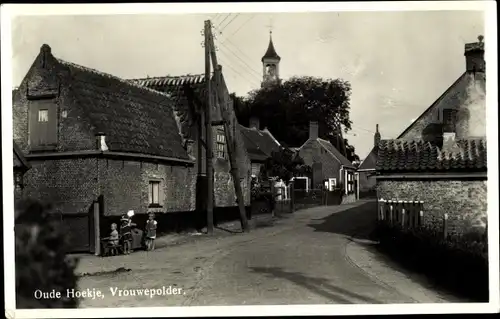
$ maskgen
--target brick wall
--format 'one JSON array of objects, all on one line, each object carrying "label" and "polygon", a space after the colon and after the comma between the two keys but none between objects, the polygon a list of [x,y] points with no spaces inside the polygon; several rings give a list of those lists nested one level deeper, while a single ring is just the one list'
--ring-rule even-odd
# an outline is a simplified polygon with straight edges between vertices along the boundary
[{"label": "brick wall", "polygon": [[149,200],[149,180],[156,180],[160,181],[160,188],[163,195],[163,201],[162,208],[154,209],[160,212],[180,212],[191,211],[195,209],[195,192],[196,176],[195,167],[172,166],[168,165],[126,160],[103,159],[99,159],[99,176],[101,188],[101,193],[104,197],[105,205],[105,215],[110,216],[118,216],[132,209],[138,214],[144,214],[148,212]]},{"label": "brick wall", "polygon": [[463,233],[477,228],[482,230],[485,225],[487,218],[487,181],[443,180],[413,181],[403,180],[399,181],[393,180],[379,180],[377,183],[377,196],[386,200],[394,199],[401,200],[415,200],[424,201],[424,205],[425,213],[424,220],[427,225],[431,227],[441,227],[444,214],[447,213],[449,217],[450,233],[456,232]]},{"label": "brick wall", "polygon": [[33,198],[53,203],[63,214],[86,213],[93,202],[98,196],[97,171],[97,160],[94,158],[86,158],[78,159],[74,159],[45,160],[41,161],[30,161],[32,167],[24,176],[25,187],[24,192],[25,195]]},{"label": "brick wall", "polygon": [[313,140],[308,140],[305,144],[301,149],[299,155],[304,161],[306,165],[312,166],[313,163],[322,163],[322,175],[323,179],[333,178],[337,178],[337,184],[342,183],[340,175],[339,177],[340,168],[340,164],[335,160],[332,157],[317,141]]}]

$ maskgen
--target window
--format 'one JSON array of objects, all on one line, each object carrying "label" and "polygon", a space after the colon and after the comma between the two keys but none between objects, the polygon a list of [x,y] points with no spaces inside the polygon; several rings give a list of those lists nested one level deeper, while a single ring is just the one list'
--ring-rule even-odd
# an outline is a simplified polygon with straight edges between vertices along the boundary
[{"label": "window", "polygon": [[160,181],[150,181],[149,184],[149,202],[150,206],[160,206]]},{"label": "window", "polygon": [[29,100],[29,115],[28,119],[29,127],[29,143],[31,150],[51,150],[56,147],[58,140],[57,102],[53,99],[41,99],[37,100]]},{"label": "window", "polygon": [[216,154],[217,158],[225,159],[226,157],[226,150],[225,152],[226,146],[226,141],[224,133],[225,132],[220,132],[217,132],[216,143]]},{"label": "window", "polygon": [[327,188],[331,191],[333,191],[337,185],[336,184],[336,178],[329,178],[328,182],[329,184],[329,188]]},{"label": "window", "polygon": [[38,115],[38,122],[48,122],[48,110],[44,109],[43,110],[39,110]]},{"label": "window", "polygon": [[453,109],[443,109],[443,121],[444,129],[449,132],[453,132],[456,130],[455,129],[457,110]]}]

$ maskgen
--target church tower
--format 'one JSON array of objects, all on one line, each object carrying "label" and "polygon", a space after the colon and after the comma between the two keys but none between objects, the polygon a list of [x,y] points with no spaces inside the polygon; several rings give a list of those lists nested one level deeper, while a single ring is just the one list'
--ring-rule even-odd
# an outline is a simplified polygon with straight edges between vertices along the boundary
[{"label": "church tower", "polygon": [[279,71],[279,65],[281,58],[276,52],[272,39],[272,31],[270,31],[270,38],[268,48],[261,60],[263,65],[263,79],[261,87],[271,84],[280,82]]}]

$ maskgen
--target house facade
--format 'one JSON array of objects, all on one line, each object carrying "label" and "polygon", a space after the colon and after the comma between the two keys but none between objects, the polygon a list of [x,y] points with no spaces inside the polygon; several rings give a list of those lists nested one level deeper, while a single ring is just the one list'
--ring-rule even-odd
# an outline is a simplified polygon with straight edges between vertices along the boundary
[{"label": "house facade", "polygon": [[465,45],[466,70],[453,85],[395,140],[384,140],[380,142],[377,163],[377,190],[378,198],[404,200],[416,200],[424,202],[425,217],[424,221],[429,227],[442,225],[443,216],[447,213],[450,232],[461,233],[476,229],[484,229],[487,222],[487,188],[485,80],[484,44],[480,36],[478,42]]},{"label": "house facade", "polygon": [[[24,195],[52,203],[68,230],[72,252],[88,252],[94,250],[99,236],[103,219],[117,217],[132,209],[138,214],[153,212],[160,214],[195,211],[198,169],[196,148],[191,140],[185,138],[182,123],[182,113],[175,109],[176,101],[173,95],[151,89],[120,78],[56,58],[48,45],[43,45],[33,64],[18,89],[13,92],[13,130],[14,140],[32,167],[24,176]],[[227,194],[218,195],[219,201],[230,200],[233,204],[235,196],[229,199]],[[229,184],[216,174],[219,183]]]},{"label": "house facade", "polygon": [[379,126],[377,123],[376,127],[376,131],[374,135],[374,146],[370,152],[366,157],[360,164],[357,170],[359,181],[360,196],[369,196],[376,195],[376,165],[378,154],[378,145],[381,139],[381,135],[379,131]]},{"label": "house facade", "polygon": [[304,160],[305,164],[311,167],[312,171],[312,175],[308,182],[307,189],[316,189],[326,187],[332,190],[342,185],[345,195],[342,202],[351,202],[357,199],[358,184],[356,170],[353,164],[332,145],[329,141],[319,138],[318,131],[318,122],[310,122],[309,135],[308,139],[297,151],[300,157]]},{"label": "house facade", "polygon": [[245,146],[251,162],[251,173],[252,177],[258,177],[262,166],[269,157],[271,157],[273,152],[278,152],[282,147],[280,143],[278,142],[267,128],[260,130],[260,123],[258,117],[252,117],[249,124],[250,124],[248,128],[240,125],[240,130],[242,134]]},{"label": "house facade", "polygon": [[[188,145],[197,163],[195,167],[198,181],[197,191],[198,203],[204,207],[206,195],[206,150],[204,145],[205,137],[205,112],[208,100],[207,87],[204,74],[197,75],[168,76],[140,79],[131,79],[130,82],[167,94],[173,99],[173,103],[175,118],[180,128],[182,140]],[[212,126],[212,147],[214,154],[213,162],[214,174],[214,203],[216,207],[236,207],[237,205],[225,133],[223,124]],[[225,107],[230,119],[229,125],[234,141],[233,147],[238,168],[245,206],[250,206],[251,163],[245,145],[242,127],[238,124],[234,110],[233,103],[223,77],[220,80],[225,100],[229,102]],[[213,113],[212,122],[218,122],[222,120],[221,108],[214,109],[220,103],[214,99],[217,95],[216,80],[213,75],[211,79]]]}]

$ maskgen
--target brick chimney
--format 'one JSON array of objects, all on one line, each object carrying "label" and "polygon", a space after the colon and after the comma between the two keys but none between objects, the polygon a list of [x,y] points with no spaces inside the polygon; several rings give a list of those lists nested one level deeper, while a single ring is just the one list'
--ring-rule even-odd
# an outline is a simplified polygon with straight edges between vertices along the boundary
[{"label": "brick chimney", "polygon": [[254,116],[255,117],[251,117],[249,121],[249,127],[251,128],[260,129],[260,123],[259,118]]},{"label": "brick chimney", "polygon": [[374,146],[377,147],[381,140],[381,134],[379,132],[379,124],[376,124],[376,131],[374,135]]},{"label": "brick chimney", "polygon": [[465,50],[464,54],[466,61],[466,72],[485,72],[484,48],[484,38],[481,34],[478,38],[478,42],[465,44]]},{"label": "brick chimney", "polygon": [[105,137],[106,137],[104,133],[100,132],[96,134],[96,139],[97,149],[101,151],[108,151],[108,147],[106,144]]},{"label": "brick chimney", "polygon": [[314,121],[311,121],[309,124],[309,139],[317,139],[319,136],[319,127],[318,122]]}]

